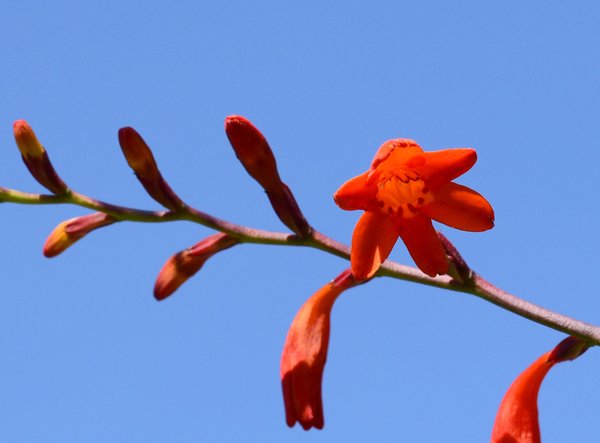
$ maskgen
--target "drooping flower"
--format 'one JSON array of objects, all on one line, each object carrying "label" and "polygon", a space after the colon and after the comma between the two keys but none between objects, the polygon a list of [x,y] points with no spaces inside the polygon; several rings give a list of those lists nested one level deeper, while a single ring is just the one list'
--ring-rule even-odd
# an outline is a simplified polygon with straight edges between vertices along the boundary
[{"label": "drooping flower", "polygon": [[60,195],[68,193],[69,189],[56,172],[45,149],[38,140],[31,126],[24,120],[18,120],[14,122],[13,129],[15,140],[19,149],[24,163],[34,178],[42,185],[55,194]]},{"label": "drooping flower", "polygon": [[426,152],[411,139],[395,139],[386,142],[380,147],[367,171],[343,184],[334,195],[335,203],[344,210],[365,210],[354,230],[351,252],[351,265],[355,278],[361,280],[371,278],[390,253],[398,238],[402,239],[413,259],[421,271],[430,276],[448,273],[448,263],[444,249],[432,225],[432,220],[466,231],[484,231],[493,228],[494,216],[492,207],[480,194],[469,188],[451,181],[469,170],[477,160],[476,150],[464,148]]},{"label": "drooping flower", "polygon": [[159,273],[154,288],[154,295],[157,300],[163,300],[172,294],[181,285],[200,270],[206,261],[215,254],[221,251],[229,248],[239,243],[239,240],[224,233],[218,233],[208,237],[191,247],[179,252],[168,259]]},{"label": "drooping flower", "polygon": [[46,241],[43,248],[43,254],[49,258],[57,256],[92,231],[97,229],[117,222],[118,220],[107,214],[98,212],[87,215],[73,218],[62,222],[51,232]]},{"label": "drooping flower", "polygon": [[350,270],[346,270],[334,280],[323,287],[312,296],[300,309],[294,319],[287,336],[282,356],[280,370],[287,423],[291,428],[297,421],[306,431],[312,427],[322,429],[324,425],[323,409],[321,391],[323,372],[327,356],[330,327],[330,316],[333,305],[338,296],[345,290],[357,284]]},{"label": "drooping flower", "polygon": [[264,189],[275,212],[281,221],[294,232],[303,237],[309,236],[312,230],[304,216],[293,194],[287,185],[281,180],[274,155],[264,135],[245,117],[237,115],[230,115],[225,120],[225,131],[237,157],[250,176],[254,178]]},{"label": "drooping flower", "polygon": [[504,396],[497,414],[490,443],[540,443],[541,439],[538,418],[537,398],[542,383],[549,370],[557,363],[575,359],[588,349],[588,344],[574,337],[568,337],[560,343],[551,351],[546,353],[540,357],[530,366],[517,377]]}]

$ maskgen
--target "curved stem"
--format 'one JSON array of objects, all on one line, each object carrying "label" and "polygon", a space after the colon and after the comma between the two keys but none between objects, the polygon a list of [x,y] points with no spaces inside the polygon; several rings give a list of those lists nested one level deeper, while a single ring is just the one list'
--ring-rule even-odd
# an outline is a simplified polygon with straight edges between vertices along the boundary
[{"label": "curved stem", "polygon": [[[150,222],[191,221],[228,234],[245,243],[312,247],[345,259],[350,258],[350,248],[317,231],[313,231],[310,236],[304,238],[297,235],[249,228],[220,219],[186,205],[178,211],[148,211],[119,206],[100,201],[75,192],[64,195],[53,195],[31,194],[0,187],[0,202],[10,202],[22,204],[73,204],[111,215],[121,221]],[[470,293],[513,313],[556,330],[578,337],[591,345],[600,345],[600,327],[589,324],[552,311],[526,301],[502,290],[476,274],[470,281],[462,282],[447,275],[432,278],[422,273],[419,269],[387,260],[383,263],[376,276],[380,277],[384,276],[466,293]]]}]

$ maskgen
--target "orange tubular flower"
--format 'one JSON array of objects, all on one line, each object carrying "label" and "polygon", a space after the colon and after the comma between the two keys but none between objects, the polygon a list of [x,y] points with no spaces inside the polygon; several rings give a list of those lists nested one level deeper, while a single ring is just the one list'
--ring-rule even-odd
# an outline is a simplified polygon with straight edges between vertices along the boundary
[{"label": "orange tubular flower", "polygon": [[402,239],[419,269],[431,277],[448,272],[448,263],[444,249],[433,227],[431,219],[458,229],[476,232],[491,229],[495,220],[492,207],[480,194],[469,188],[453,183],[452,180],[468,171],[478,159],[475,150],[466,148],[426,152],[411,139],[394,139],[386,142],[379,148],[368,171],[348,181],[340,187],[334,196],[335,203],[343,210],[365,210],[355,228],[352,240],[351,267],[355,278],[359,280],[368,279],[374,275],[383,261],[388,257],[399,236]]},{"label": "orange tubular flower", "polygon": [[330,326],[330,314],[335,300],[343,291],[357,284],[350,270],[346,270],[333,281],[324,286],[311,297],[301,308],[294,319],[287,336],[281,360],[281,376],[286,415],[286,422],[291,428],[298,421],[306,431],[312,427],[322,429],[324,425],[321,391],[322,377],[327,355]]},{"label": "orange tubular flower", "polygon": [[551,351],[541,356],[514,381],[505,395],[498,411],[491,438],[491,443],[540,443],[541,439],[538,418],[537,400],[540,387],[549,370],[557,363],[575,359],[588,349],[588,345],[575,337],[569,337],[560,343]]}]

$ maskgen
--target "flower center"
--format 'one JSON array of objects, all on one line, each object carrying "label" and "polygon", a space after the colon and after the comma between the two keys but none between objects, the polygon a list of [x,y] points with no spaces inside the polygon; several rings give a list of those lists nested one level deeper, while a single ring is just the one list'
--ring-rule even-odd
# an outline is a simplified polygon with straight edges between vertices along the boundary
[{"label": "flower center", "polygon": [[378,201],[382,212],[390,214],[398,213],[396,214],[406,217],[411,217],[417,213],[417,208],[431,201],[432,197],[424,182],[417,173],[411,171],[403,172],[387,172],[380,177],[378,181],[378,189],[376,198]]}]

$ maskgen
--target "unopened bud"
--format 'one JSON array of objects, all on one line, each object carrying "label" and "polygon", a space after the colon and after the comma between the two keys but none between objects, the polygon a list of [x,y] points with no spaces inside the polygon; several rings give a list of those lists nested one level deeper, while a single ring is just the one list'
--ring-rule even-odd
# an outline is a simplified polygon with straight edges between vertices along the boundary
[{"label": "unopened bud", "polygon": [[45,242],[43,249],[43,254],[49,258],[54,257],[61,253],[89,233],[94,230],[114,223],[118,220],[111,216],[100,212],[96,212],[85,216],[76,217],[65,221],[61,223],[54,229]]},{"label": "unopened bud", "polygon": [[474,274],[458,250],[441,232],[437,231],[438,238],[439,238],[447,256],[450,264],[449,275],[450,275],[461,283],[467,285],[472,285],[473,283]]},{"label": "unopened bud", "polygon": [[225,118],[225,130],[228,138],[234,150],[236,155],[250,176],[260,183],[263,188],[268,191],[277,188],[281,182],[273,153],[265,137],[249,120],[244,117],[236,115],[232,115]]},{"label": "unopened bud", "polygon": [[290,189],[281,181],[280,188],[274,191],[267,190],[266,193],[273,208],[280,219],[287,227],[297,234],[303,237],[310,236],[311,228],[299,207]]},{"label": "unopened bud", "polygon": [[154,295],[157,300],[162,300],[168,297],[181,285],[200,270],[206,261],[215,254],[236,245],[239,241],[227,234],[219,233],[204,239],[195,245],[189,248],[179,252],[168,259],[159,273],[154,289]]},{"label": "unopened bud", "polygon": [[225,131],[237,157],[251,177],[255,179],[265,190],[272,206],[280,220],[290,229],[297,234],[303,237],[310,236],[311,228],[302,213],[290,189],[281,179],[278,172],[274,155],[264,135],[246,118],[238,115],[232,115],[225,118]]},{"label": "unopened bud", "polygon": [[178,210],[184,205],[180,198],[174,193],[168,184],[163,178],[159,170],[153,155],[149,147],[137,131],[130,127],[124,127],[119,130],[118,134],[119,142],[126,160],[149,195],[165,207],[172,210]]},{"label": "unopened bud", "polygon": [[46,151],[37,138],[34,132],[28,123],[24,120],[16,120],[13,126],[15,140],[20,151],[23,161],[34,178],[43,186],[55,194],[60,195],[69,192],[68,187],[57,174],[50,161]]}]

